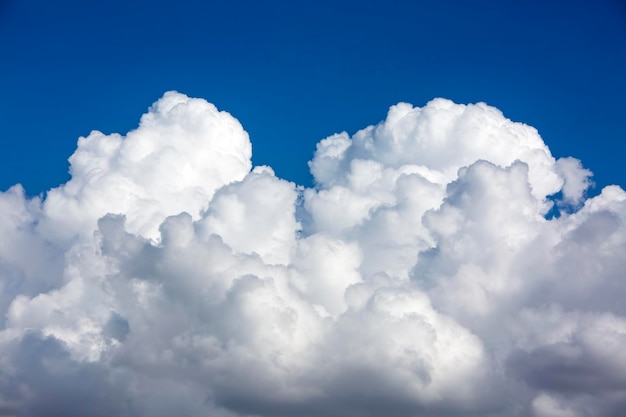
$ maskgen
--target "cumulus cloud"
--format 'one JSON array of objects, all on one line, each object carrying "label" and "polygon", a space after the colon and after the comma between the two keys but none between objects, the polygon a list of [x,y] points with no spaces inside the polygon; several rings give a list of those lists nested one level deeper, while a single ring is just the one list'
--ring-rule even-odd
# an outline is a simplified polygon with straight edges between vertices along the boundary
[{"label": "cumulus cloud", "polygon": [[92,232],[98,219],[108,213],[125,214],[129,231],[150,238],[157,238],[159,226],[167,216],[187,212],[197,218],[207,205],[214,193],[224,185],[244,178],[251,168],[251,145],[247,134],[237,120],[227,113],[218,111],[213,105],[201,99],[194,99],[169,91],[142,116],[138,129],[129,132],[125,137],[118,134],[107,135],[94,130],[88,137],[79,139],[77,149],[69,159],[71,180],[57,188],[48,191],[43,207],[45,216],[39,227],[42,234],[54,240]]},{"label": "cumulus cloud", "polygon": [[[403,102],[391,107],[385,120],[353,134],[338,133],[320,141],[309,165],[317,185],[309,189],[277,177],[270,167],[252,167],[249,136],[235,118],[205,101],[169,91],[142,116],[138,128],[124,135],[95,132],[80,140],[70,160],[71,179],[40,198],[27,198],[19,184],[0,194],[0,310],[0,414],[9,416],[100,415],[137,416],[432,416],[583,417],[620,415],[626,404],[626,280],[626,193],[617,186],[606,187],[593,197],[586,197],[592,173],[574,158],[555,159],[535,129],[506,119],[500,111],[483,103],[462,105],[438,98],[419,108]],[[548,215],[556,206],[560,216]]]}]

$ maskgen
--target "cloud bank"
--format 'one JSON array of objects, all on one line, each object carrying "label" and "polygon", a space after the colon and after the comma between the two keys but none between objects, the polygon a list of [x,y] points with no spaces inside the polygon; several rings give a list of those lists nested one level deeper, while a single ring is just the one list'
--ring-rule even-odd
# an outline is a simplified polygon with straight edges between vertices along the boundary
[{"label": "cloud bank", "polygon": [[143,115],[138,128],[124,135],[95,132],[80,140],[70,160],[71,180],[39,198],[28,198],[19,184],[0,194],[0,416],[299,416],[430,416],[567,417],[620,416],[626,407],[626,193],[617,186],[606,187],[594,198],[586,198],[591,173],[575,158],[555,159],[534,128],[506,119],[499,110],[485,104],[461,105],[438,98],[419,108],[403,102],[391,107],[385,120],[351,135],[343,132],[320,141],[309,165],[317,186],[308,189],[275,176],[270,167],[252,167],[249,136],[235,118],[205,101],[169,91]]}]

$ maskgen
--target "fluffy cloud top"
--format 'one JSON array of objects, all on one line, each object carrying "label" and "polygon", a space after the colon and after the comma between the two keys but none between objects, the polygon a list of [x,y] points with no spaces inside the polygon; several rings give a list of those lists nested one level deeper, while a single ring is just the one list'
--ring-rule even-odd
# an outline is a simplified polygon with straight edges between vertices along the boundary
[{"label": "fluffy cloud top", "polygon": [[45,220],[40,227],[42,233],[54,239],[93,232],[97,219],[108,213],[125,214],[129,231],[148,238],[158,239],[158,228],[167,216],[187,212],[197,219],[216,191],[225,185],[243,179],[251,168],[251,146],[247,134],[237,120],[227,113],[219,111],[211,104],[201,99],[192,99],[176,92],[168,92],[143,115],[138,128],[130,132],[124,137],[118,134],[105,135],[94,130],[88,137],[79,139],[77,149],[69,159],[71,179],[68,183],[49,191],[43,206]]},{"label": "fluffy cloud top", "polygon": [[[438,98],[419,108],[403,102],[391,107],[386,119],[351,136],[342,132],[320,141],[310,166],[317,185],[310,190],[276,177],[270,167],[252,167],[249,137],[235,118],[204,101],[170,91],[151,107],[135,130],[123,135],[94,132],[80,141],[70,160],[72,179],[41,198],[27,199],[19,184],[0,194],[0,310],[0,414],[10,416],[340,416],[448,416],[567,417],[618,416],[626,409],[626,257],[626,192],[609,185],[594,198],[585,198],[591,174],[576,158],[555,159],[534,128],[507,120],[500,111],[485,104],[461,105]],[[546,218],[552,208],[561,215]]]}]

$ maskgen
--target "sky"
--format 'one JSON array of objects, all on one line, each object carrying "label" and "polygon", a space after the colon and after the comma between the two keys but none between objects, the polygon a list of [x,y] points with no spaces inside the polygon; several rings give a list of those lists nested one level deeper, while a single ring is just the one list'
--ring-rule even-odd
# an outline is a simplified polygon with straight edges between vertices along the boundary
[{"label": "sky", "polygon": [[624,151],[626,9],[618,1],[578,2],[392,2],[186,2],[49,2],[0,0],[0,159],[0,416],[64,416],[367,417],[621,417],[626,406],[626,208],[625,175],[619,160]]},{"label": "sky", "polygon": [[460,103],[485,102],[502,110],[508,118],[536,127],[555,155],[582,157],[599,185],[626,184],[620,157],[625,154],[626,66],[626,6],[619,0],[553,2],[533,1],[413,1],[301,1],[289,4],[279,1],[181,1],[173,8],[170,2],[119,1],[97,2],[68,1],[0,1],[0,113],[0,190],[21,182],[29,195],[36,195],[68,180],[67,163],[78,138],[95,130],[124,133],[136,127],[138,114],[169,89],[206,99],[239,118],[253,139],[255,164],[269,164],[282,176],[303,185],[312,185],[307,165],[320,139],[343,130],[351,133],[382,118],[389,106],[401,101],[421,106],[434,97],[444,97]]}]

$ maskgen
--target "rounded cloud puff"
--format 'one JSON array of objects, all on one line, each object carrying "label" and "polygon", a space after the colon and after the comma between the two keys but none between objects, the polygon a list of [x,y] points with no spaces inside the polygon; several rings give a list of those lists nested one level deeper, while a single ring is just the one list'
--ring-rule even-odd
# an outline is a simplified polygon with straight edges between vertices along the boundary
[{"label": "rounded cloud puff", "polygon": [[52,238],[65,237],[92,231],[98,219],[108,213],[117,213],[126,215],[128,229],[144,237],[157,238],[159,226],[167,216],[186,211],[197,219],[217,189],[225,185],[242,179],[251,170],[251,146],[247,134],[236,119],[202,99],[193,99],[177,92],[168,92],[143,115],[138,128],[130,132],[124,137],[118,134],[107,135],[94,130],[88,137],[79,139],[77,149],[69,159],[71,181],[48,192],[44,205],[45,218],[40,227],[44,234],[49,233]]},{"label": "rounded cloud puff", "polygon": [[[320,141],[310,166],[317,185],[310,190],[276,177],[270,167],[252,167],[249,137],[235,118],[204,101],[169,91],[142,117],[139,127],[124,136],[94,132],[81,140],[70,160],[72,179],[41,198],[27,199],[19,184],[0,195],[0,268],[2,323],[0,330],[0,409],[7,415],[173,416],[494,416],[570,417],[617,416],[626,405],[626,309],[623,299],[626,294],[626,192],[612,185],[593,198],[585,198],[591,173],[575,158],[554,159],[534,128],[507,120],[500,111],[483,103],[464,106],[439,98],[420,108],[404,103],[393,106],[384,121],[353,134],[339,133]],[[560,215],[546,218],[551,207]]]}]

